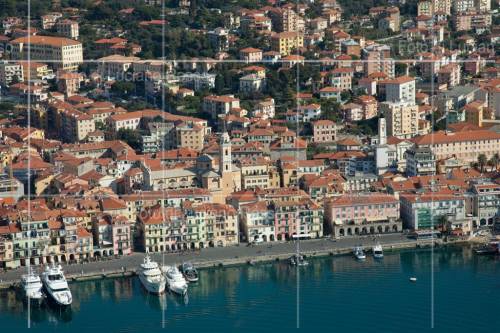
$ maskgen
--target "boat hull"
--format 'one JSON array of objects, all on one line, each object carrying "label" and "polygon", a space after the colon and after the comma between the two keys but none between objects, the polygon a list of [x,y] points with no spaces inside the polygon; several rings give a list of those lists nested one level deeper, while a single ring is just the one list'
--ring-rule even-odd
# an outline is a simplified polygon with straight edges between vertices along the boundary
[{"label": "boat hull", "polygon": [[23,302],[28,303],[33,306],[41,306],[44,300],[44,297],[42,296],[38,297],[28,296],[25,294],[23,296]]},{"label": "boat hull", "polygon": [[199,278],[197,277],[191,277],[184,275],[185,278],[187,282],[192,283],[198,282]]},{"label": "boat hull", "polygon": [[139,278],[144,289],[150,293],[155,294],[162,294],[165,292],[165,288],[166,286],[165,281],[164,281],[157,283],[153,283],[149,281],[141,274],[140,276],[139,274]]},{"label": "boat hull", "polygon": [[45,289],[46,293],[48,296],[47,295],[47,300],[52,304],[61,307],[70,307],[72,302],[71,297],[67,297],[61,298],[56,296],[52,293],[46,288]]},{"label": "boat hull", "polygon": [[169,285],[169,290],[174,293],[178,295],[184,296],[187,292],[187,287],[185,286],[183,286]]}]

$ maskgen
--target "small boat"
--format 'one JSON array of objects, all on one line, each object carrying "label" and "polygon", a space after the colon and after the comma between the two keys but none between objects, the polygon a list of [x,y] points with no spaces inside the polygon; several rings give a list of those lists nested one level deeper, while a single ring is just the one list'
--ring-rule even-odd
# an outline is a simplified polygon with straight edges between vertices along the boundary
[{"label": "small boat", "polygon": [[24,297],[25,300],[29,302],[33,305],[40,305],[44,299],[44,295],[42,291],[43,287],[42,281],[38,275],[32,272],[28,273],[30,274],[22,275],[21,280],[21,285]]},{"label": "small boat", "polygon": [[362,247],[360,246],[358,246],[353,249],[353,253],[356,258],[356,259],[361,260],[365,260],[366,258],[366,256]]},{"label": "small boat", "polygon": [[376,259],[382,259],[384,257],[382,245],[378,244],[374,246],[372,251],[373,253],[373,257]]},{"label": "small boat", "polygon": [[500,247],[498,242],[497,241],[493,241],[489,243],[479,247],[474,250],[476,254],[481,255],[494,255],[499,253],[500,251]]},{"label": "small boat", "polygon": [[306,261],[302,255],[299,255],[295,254],[289,259],[290,265],[296,266],[294,265],[301,266],[306,266],[309,264],[308,261]]},{"label": "small boat", "polygon": [[181,271],[185,279],[189,282],[197,282],[199,278],[198,273],[196,269],[193,265],[192,263],[188,262],[181,264]]},{"label": "small boat", "polygon": [[138,273],[139,278],[142,284],[147,291],[151,293],[158,294],[162,294],[165,290],[166,284],[166,280],[161,271],[157,263],[150,259],[149,255],[145,255],[147,256],[143,259],[143,262],[140,266]]},{"label": "small boat", "polygon": [[416,282],[417,280],[417,278],[415,277],[410,277],[409,281],[410,280],[412,282]]},{"label": "small boat", "polygon": [[71,305],[72,301],[72,295],[70,290],[66,279],[60,265],[53,264],[46,267],[45,271],[42,273],[42,277],[41,279],[46,292],[50,298],[58,305],[63,306],[67,306]]},{"label": "small boat", "polygon": [[187,292],[188,286],[187,282],[180,271],[176,266],[163,266],[162,271],[166,278],[169,289],[173,292],[179,295],[185,295]]}]

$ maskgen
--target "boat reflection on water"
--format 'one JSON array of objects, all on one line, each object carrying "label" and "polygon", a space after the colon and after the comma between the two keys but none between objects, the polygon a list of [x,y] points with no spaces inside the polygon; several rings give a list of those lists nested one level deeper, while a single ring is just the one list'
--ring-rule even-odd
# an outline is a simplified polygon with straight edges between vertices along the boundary
[{"label": "boat reflection on water", "polygon": [[134,289],[136,288],[142,299],[144,304],[149,308],[153,310],[159,311],[163,311],[167,309],[167,296],[165,293],[159,294],[153,294],[149,292],[144,288],[142,286],[139,278],[134,278]]},{"label": "boat reflection on water", "polygon": [[[47,310],[43,313],[45,313],[47,318],[47,321],[54,323],[64,323],[71,322],[73,318],[73,311],[71,307],[50,306],[50,305],[45,308]],[[43,311],[43,308],[39,309]]]},{"label": "boat reflection on water", "polygon": [[[46,322],[53,323],[67,323],[72,321],[73,317],[73,311],[71,307],[62,307],[52,304],[48,302],[44,302],[41,306],[37,307],[31,306],[30,311],[31,321],[34,323],[42,323]],[[28,304],[24,304],[24,311],[27,311]]]}]

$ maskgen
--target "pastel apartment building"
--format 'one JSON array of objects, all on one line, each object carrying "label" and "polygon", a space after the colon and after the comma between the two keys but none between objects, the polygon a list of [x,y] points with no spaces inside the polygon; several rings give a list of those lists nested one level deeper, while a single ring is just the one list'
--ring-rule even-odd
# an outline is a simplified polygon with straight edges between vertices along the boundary
[{"label": "pastel apartment building", "polygon": [[312,123],[313,131],[313,142],[318,143],[328,143],[336,141],[337,128],[336,124],[332,121],[328,120],[319,120]]},{"label": "pastel apartment building", "polygon": [[239,52],[240,56],[240,59],[250,63],[251,62],[257,62],[262,61],[262,53],[263,53],[261,49],[254,48],[248,47],[250,48],[245,48],[240,50]]},{"label": "pastel apartment building", "polygon": [[0,65],[0,85],[4,88],[9,86],[13,81],[17,80],[17,82],[24,82],[23,67],[19,64],[6,62],[2,62]]},{"label": "pastel apartment building", "polygon": [[389,80],[385,80],[378,83],[385,86],[385,96],[387,102],[405,102],[415,104],[415,79],[412,77],[406,76],[402,76]]},{"label": "pastel apartment building", "polygon": [[356,99],[356,103],[360,105],[362,109],[363,113],[363,119],[370,119],[376,116],[378,112],[378,103],[376,99],[372,96],[368,95],[362,95],[357,98]]},{"label": "pastel apartment building", "polygon": [[428,229],[433,229],[437,227],[443,217],[452,220],[464,220],[466,216],[466,209],[465,198],[461,195],[456,195],[448,193],[438,192],[418,194],[400,194],[401,216],[406,228],[415,230]]},{"label": "pastel apartment building", "polygon": [[447,85],[447,87],[452,87],[457,86],[460,84],[461,76],[461,72],[460,65],[458,64],[449,64],[440,68],[438,72],[438,85],[445,84]]},{"label": "pastel apartment building", "polygon": [[283,32],[275,34],[271,38],[271,50],[278,52],[283,56],[291,54],[292,50],[302,48],[304,44],[304,39],[303,34],[295,32]]},{"label": "pastel apartment building", "polygon": [[308,122],[315,119],[319,118],[321,114],[321,105],[312,103],[314,104],[304,105],[298,106],[297,110],[290,110],[286,113],[286,117],[287,121],[294,122],[301,122],[303,121]]},{"label": "pastel apartment building", "polygon": [[400,138],[410,138],[419,134],[419,113],[417,105],[403,102],[384,102],[380,104],[380,111],[386,119],[387,129],[387,136],[394,136]]},{"label": "pastel apartment building", "polygon": [[56,23],[57,33],[63,36],[71,39],[78,40],[79,38],[79,26],[78,22],[70,20],[60,20]]},{"label": "pastel apartment building", "polygon": [[297,202],[293,201],[278,201],[273,203],[272,208],[274,212],[275,239],[279,241],[292,239],[297,236],[305,238],[317,238],[323,236],[323,209],[318,205],[309,199],[304,199]]},{"label": "pastel apartment building", "polygon": [[492,226],[497,218],[500,216],[500,184],[493,182],[477,182],[471,185],[471,190],[474,195],[473,202],[473,215],[477,218],[476,227]]},{"label": "pastel apartment building", "polygon": [[347,236],[399,232],[403,229],[400,221],[400,208],[398,199],[391,195],[385,194],[373,194],[365,195],[361,194],[359,195],[345,195],[337,197],[329,198],[325,200],[325,220],[335,238]]},{"label": "pastel apartment building", "polygon": [[203,111],[209,113],[212,117],[212,119],[216,119],[220,115],[225,115],[229,113],[233,109],[240,108],[240,100],[232,95],[228,95],[220,96],[211,95],[204,98],[203,101]]},{"label": "pastel apartment building", "polygon": [[115,216],[105,214],[97,216],[93,219],[92,226],[94,241],[94,245],[97,247],[96,252],[100,255],[127,255],[132,253],[133,244],[132,243],[132,234],[131,232],[132,224],[126,217],[121,215]]},{"label": "pastel apartment building", "polygon": [[391,50],[389,45],[372,44],[362,49],[361,55],[362,59],[367,60],[363,65],[364,67],[364,73],[366,77],[371,74],[380,72],[385,74],[389,78],[393,78],[395,75],[395,63],[390,55]]},{"label": "pastel apartment building", "polygon": [[256,202],[243,205],[240,208],[240,228],[248,242],[256,241],[271,242],[276,240],[275,235],[275,223],[274,212],[266,201],[258,201]]}]

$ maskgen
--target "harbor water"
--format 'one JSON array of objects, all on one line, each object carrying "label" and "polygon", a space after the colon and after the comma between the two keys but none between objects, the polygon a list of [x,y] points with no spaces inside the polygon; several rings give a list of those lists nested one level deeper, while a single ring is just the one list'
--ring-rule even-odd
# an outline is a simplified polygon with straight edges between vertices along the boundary
[{"label": "harbor water", "polygon": [[[432,326],[435,332],[489,332],[500,331],[500,263],[499,257],[475,255],[467,246],[434,250],[427,249],[386,252],[383,259],[377,261],[368,255],[366,261],[357,261],[351,256],[330,257],[311,259],[308,266],[294,267],[284,262],[201,270],[199,283],[190,284],[187,298],[168,294],[161,297],[146,294],[137,277],[109,279],[72,283],[73,303],[70,309],[61,309],[46,305],[30,309],[30,332],[182,332],[268,332],[299,328],[307,331],[350,332],[417,332],[430,331]],[[13,290],[0,291],[0,321],[3,332],[28,332],[28,309],[17,292]],[[417,282],[410,282],[410,277],[417,277]]]}]

